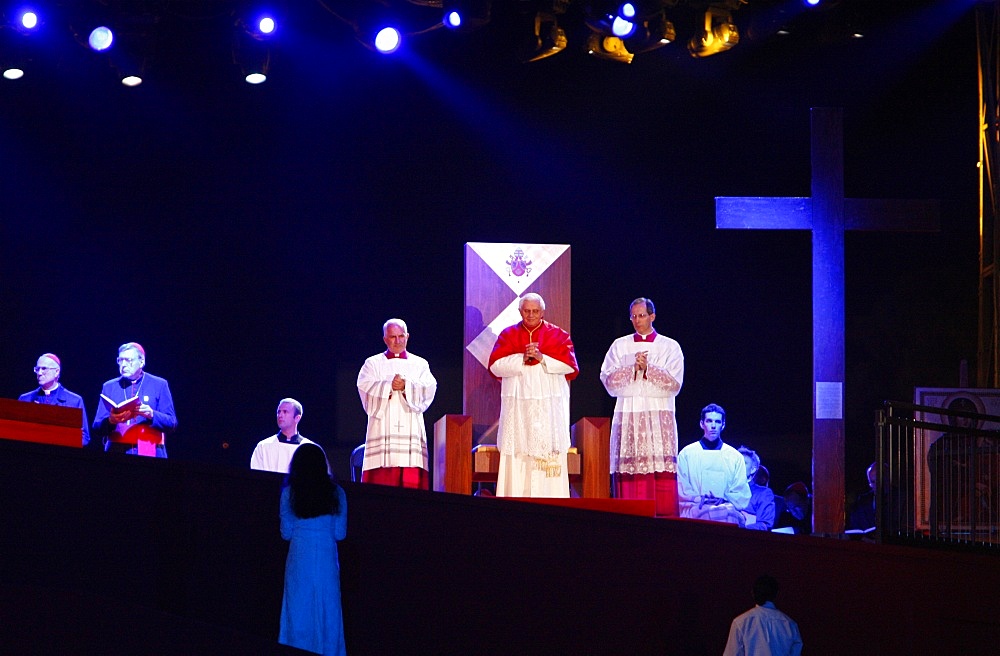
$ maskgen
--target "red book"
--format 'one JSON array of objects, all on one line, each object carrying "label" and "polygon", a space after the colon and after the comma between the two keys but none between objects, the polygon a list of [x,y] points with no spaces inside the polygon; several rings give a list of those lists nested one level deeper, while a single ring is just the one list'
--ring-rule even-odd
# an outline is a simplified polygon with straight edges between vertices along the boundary
[{"label": "red book", "polygon": [[134,414],[142,403],[138,395],[117,403],[104,394],[100,394],[102,401],[109,411],[109,412],[120,413],[123,411],[128,410]]}]

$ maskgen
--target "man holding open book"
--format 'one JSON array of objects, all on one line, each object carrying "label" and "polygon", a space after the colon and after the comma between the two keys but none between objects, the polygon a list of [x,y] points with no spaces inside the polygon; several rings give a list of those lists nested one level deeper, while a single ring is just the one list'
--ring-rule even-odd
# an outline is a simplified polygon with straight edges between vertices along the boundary
[{"label": "man holding open book", "polygon": [[144,372],[145,352],[142,346],[134,341],[119,346],[117,360],[120,376],[104,383],[98,408],[92,428],[92,435],[102,437],[106,452],[166,458],[165,437],[176,430],[177,422],[172,397],[166,380]]}]

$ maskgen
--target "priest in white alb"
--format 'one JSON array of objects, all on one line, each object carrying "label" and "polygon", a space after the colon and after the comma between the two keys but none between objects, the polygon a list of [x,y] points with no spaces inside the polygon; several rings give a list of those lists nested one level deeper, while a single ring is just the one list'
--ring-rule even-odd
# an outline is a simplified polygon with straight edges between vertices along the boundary
[{"label": "priest in white alb", "polygon": [[600,378],[609,394],[617,399],[611,429],[610,466],[615,498],[655,499],[655,511],[658,516],[678,516],[677,486],[677,464],[678,442],[675,414],[675,398],[683,385],[684,357],[680,346],[675,340],[657,333],[653,326],[656,315],[654,303],[649,298],[637,298],[630,305],[630,318],[636,333],[616,339],[608,350],[601,369]]},{"label": "priest in white alb", "polygon": [[569,497],[567,454],[570,447],[569,418],[569,382],[580,373],[573,344],[567,331],[543,320],[545,305],[541,295],[529,293],[520,298],[519,307],[522,321],[501,331],[489,359],[489,369],[492,375],[501,380],[501,407],[497,437],[500,460],[498,473],[497,496],[528,497]]},{"label": "priest in white alb", "polygon": [[406,351],[409,336],[405,322],[400,319],[389,319],[383,326],[383,339],[388,349],[367,359],[359,372],[357,384],[363,408],[368,416],[368,421],[362,469],[362,482],[429,490],[428,451],[425,424],[423,414],[432,403],[436,392],[437,383],[425,359]]}]

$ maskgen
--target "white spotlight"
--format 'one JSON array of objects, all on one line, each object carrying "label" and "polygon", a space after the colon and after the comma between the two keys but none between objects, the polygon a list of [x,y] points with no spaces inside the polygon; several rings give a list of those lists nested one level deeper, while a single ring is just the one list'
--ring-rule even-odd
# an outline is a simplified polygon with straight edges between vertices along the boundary
[{"label": "white spotlight", "polygon": [[99,26],[91,32],[88,39],[88,43],[91,48],[96,51],[104,51],[111,47],[114,38],[111,29],[105,26]]}]

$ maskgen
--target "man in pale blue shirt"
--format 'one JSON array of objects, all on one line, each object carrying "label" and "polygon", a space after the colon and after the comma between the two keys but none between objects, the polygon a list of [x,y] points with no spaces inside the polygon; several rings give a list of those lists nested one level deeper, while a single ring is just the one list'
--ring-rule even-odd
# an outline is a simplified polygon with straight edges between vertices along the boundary
[{"label": "man in pale blue shirt", "polygon": [[754,582],[753,593],[756,607],[736,617],[732,623],[724,656],[768,656],[800,656],[803,644],[797,624],[788,616],[776,608],[773,602],[778,592],[778,582],[771,576],[763,575]]}]

